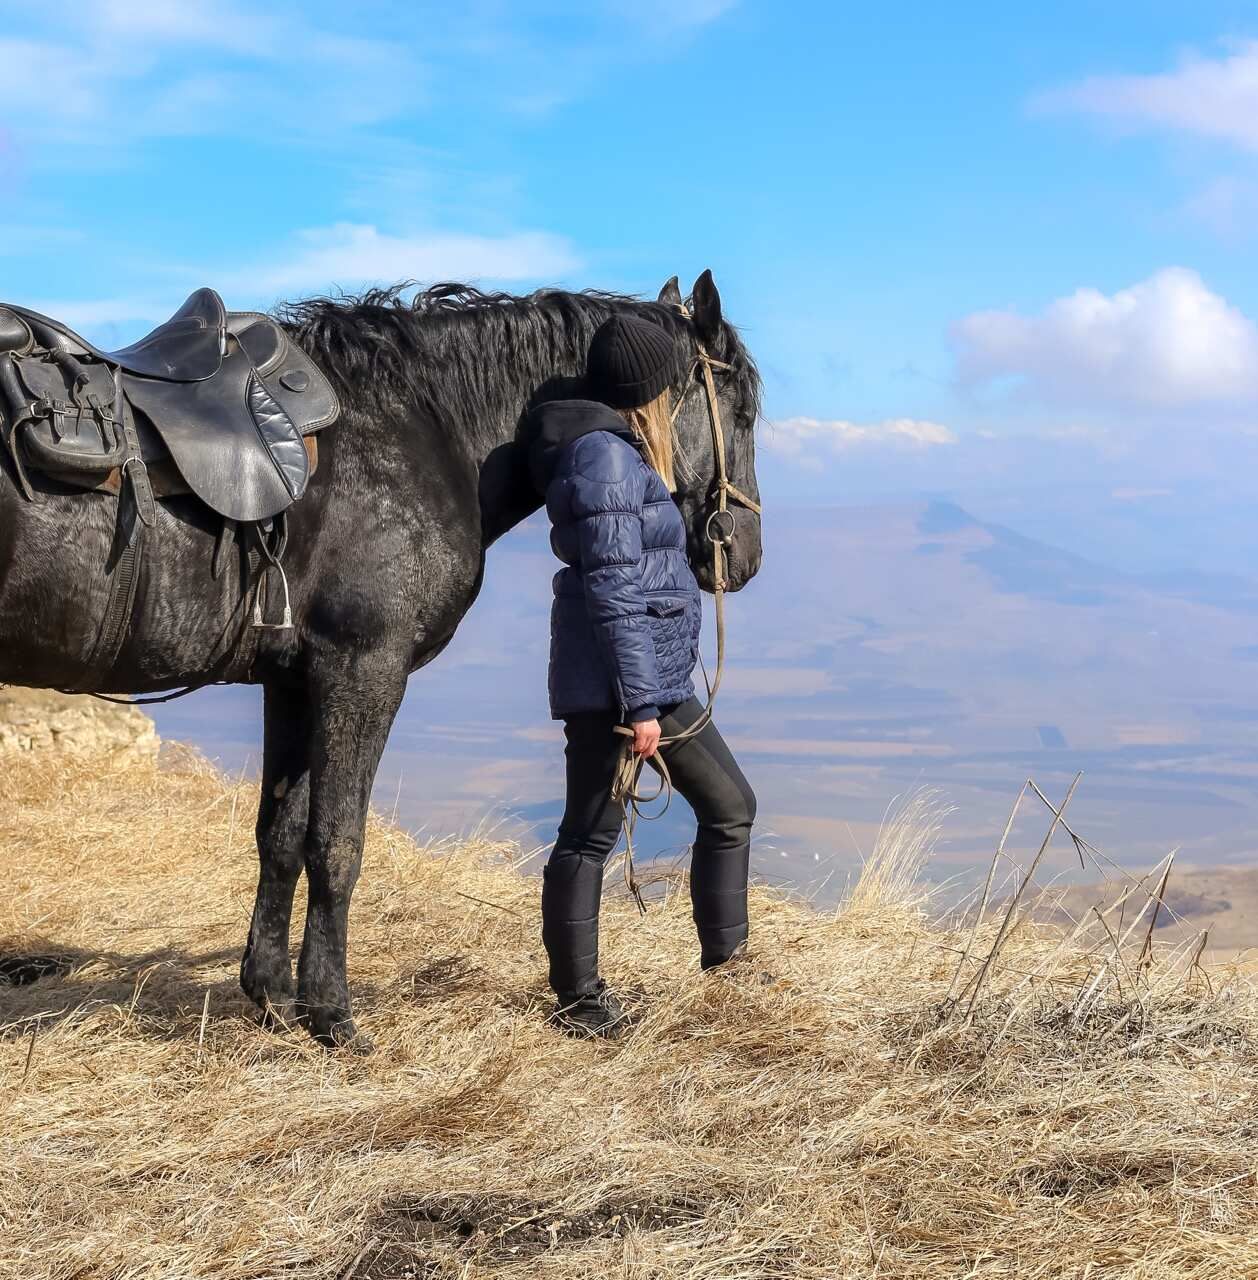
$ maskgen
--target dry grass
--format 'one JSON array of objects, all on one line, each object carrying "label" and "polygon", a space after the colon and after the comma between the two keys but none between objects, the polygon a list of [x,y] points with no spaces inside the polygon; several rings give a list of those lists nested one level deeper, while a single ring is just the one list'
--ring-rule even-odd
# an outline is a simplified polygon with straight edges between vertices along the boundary
[{"label": "dry grass", "polygon": [[[943,1003],[970,935],[930,927],[888,850],[927,851],[908,825],[894,828],[845,908],[827,916],[759,890],[753,906],[758,962],[722,976],[698,974],[683,887],[674,882],[644,921],[622,896],[607,904],[607,973],[639,1006],[641,1026],[619,1045],[573,1042],[547,1030],[535,883],[488,839],[426,850],[377,821],[355,905],[351,963],[359,1015],[380,1047],[371,1060],[327,1056],[301,1036],[261,1031],[234,982],[252,894],[252,787],[231,785],[187,756],[113,776],[103,762],[8,761],[0,772],[0,951],[20,979],[12,957],[46,956],[55,973],[0,992],[0,1275],[28,1280],[477,1277],[915,1277],[1225,1278],[1258,1276],[1258,999],[1239,974],[1156,962],[1146,974],[1125,959],[1058,944],[1060,935],[1030,923],[1009,932],[969,1018]],[[996,921],[977,936],[970,971],[991,950]]]}]

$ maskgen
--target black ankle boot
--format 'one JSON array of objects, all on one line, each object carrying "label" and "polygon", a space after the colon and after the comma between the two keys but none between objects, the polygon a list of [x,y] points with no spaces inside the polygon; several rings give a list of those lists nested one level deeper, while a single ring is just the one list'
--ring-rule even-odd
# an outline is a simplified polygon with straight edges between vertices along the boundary
[{"label": "black ankle boot", "polygon": [[750,981],[766,986],[772,986],[777,980],[774,975],[762,968],[759,961],[750,954],[745,943],[741,943],[731,954],[723,955],[704,954],[701,958],[701,969],[707,972],[714,971],[736,975],[743,981]]},{"label": "black ankle boot", "polygon": [[733,947],[701,947],[700,967],[705,971],[724,967],[742,968],[749,960],[748,945],[745,938],[736,943]]},{"label": "black ankle boot", "polygon": [[579,1037],[619,1038],[629,1027],[628,1015],[615,995],[607,989],[606,984],[600,979],[597,988],[586,994],[557,993],[557,1005],[549,1020],[554,1025],[568,1034]]}]

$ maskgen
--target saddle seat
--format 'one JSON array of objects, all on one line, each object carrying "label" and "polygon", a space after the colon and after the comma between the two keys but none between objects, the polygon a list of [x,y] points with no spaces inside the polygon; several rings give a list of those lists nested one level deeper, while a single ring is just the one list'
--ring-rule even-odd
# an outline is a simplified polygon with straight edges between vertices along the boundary
[{"label": "saddle seat", "polygon": [[[59,321],[10,303],[0,307],[0,407],[9,438],[20,430],[25,457],[42,471],[89,488],[119,489],[128,456],[159,463],[167,457],[190,491],[223,517],[242,522],[268,521],[303,496],[316,451],[306,439],[337,419],[340,403],[322,371],[271,317],[255,312],[228,312],[216,291],[205,287],[194,292],[172,318],[133,344],[112,353],[98,348]],[[130,429],[137,438],[128,451],[124,438]]]},{"label": "saddle seat", "polygon": [[103,351],[58,321],[15,307],[29,322],[37,340],[49,350],[55,349],[79,356],[90,356],[126,372],[142,377],[179,382],[204,381],[218,373],[227,350],[227,313],[222,299],[212,288],[202,288],[195,291],[171,318],[138,341],[117,351]]}]

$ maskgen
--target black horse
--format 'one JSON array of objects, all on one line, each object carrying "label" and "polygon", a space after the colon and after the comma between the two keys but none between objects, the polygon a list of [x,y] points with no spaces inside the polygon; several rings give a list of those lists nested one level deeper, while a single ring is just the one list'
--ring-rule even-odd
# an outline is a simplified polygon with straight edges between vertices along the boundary
[{"label": "black horse", "polygon": [[[167,499],[141,570],[129,633],[112,670],[91,670],[90,658],[109,600],[105,568],[116,531],[116,499],[104,493],[73,493],[35,475],[36,502],[22,496],[4,450],[0,486],[0,682],[106,693],[152,693],[198,682],[259,683],[264,687],[264,759],[257,833],[261,876],[240,978],[244,992],[269,1014],[304,1023],[322,1044],[370,1048],[352,1021],[346,971],[347,915],[361,860],[367,807],[377,766],[409,675],[439,655],[479,593],[488,546],[540,506],[528,476],[521,426],[529,402],[579,374],[590,334],[614,310],[645,313],[673,332],[682,358],[704,347],[719,362],[716,387],[731,482],[755,499],[754,441],[760,386],[753,361],[722,313],[718,291],[707,271],[696,282],[687,314],[674,277],[654,303],[605,293],[546,291],[520,297],[443,284],[404,300],[401,286],[352,299],[304,301],[281,308],[280,318],[291,338],[313,356],[335,384],[343,406],[341,419],[321,437],[321,463],[304,498],[289,513],[288,569],[295,627],[289,632],[254,629],[246,615],[244,569],[213,573],[220,523],[191,497]],[[692,367],[673,395],[684,400],[677,423],[682,505],[699,582],[711,590],[714,572],[705,527],[714,502],[715,448],[702,372]],[[725,567],[728,588],[736,590],[758,571],[761,555],[759,517],[740,510]],[[288,950],[294,888],[304,867],[308,878],[308,910],[295,985]]]}]

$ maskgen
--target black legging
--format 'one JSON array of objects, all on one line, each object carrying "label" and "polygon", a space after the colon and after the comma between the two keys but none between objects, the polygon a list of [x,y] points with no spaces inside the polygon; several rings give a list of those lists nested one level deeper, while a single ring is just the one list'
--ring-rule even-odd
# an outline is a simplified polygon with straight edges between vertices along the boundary
[{"label": "black legging", "polygon": [[[609,710],[565,718],[567,798],[557,840],[544,871],[542,899],[543,939],[550,962],[550,985],[563,996],[578,996],[596,989],[598,978],[598,922],[604,867],[620,833],[622,811],[609,794],[624,738],[613,731],[617,716]],[[748,935],[747,897],[750,833],[756,810],[755,796],[716,727],[710,723],[695,737],[662,749],[676,791],[690,803],[698,822],[691,863],[691,899],[705,969],[727,960]],[[695,723],[704,709],[693,697],[660,716],[663,736],[679,733]]]}]

